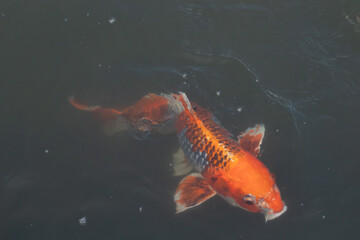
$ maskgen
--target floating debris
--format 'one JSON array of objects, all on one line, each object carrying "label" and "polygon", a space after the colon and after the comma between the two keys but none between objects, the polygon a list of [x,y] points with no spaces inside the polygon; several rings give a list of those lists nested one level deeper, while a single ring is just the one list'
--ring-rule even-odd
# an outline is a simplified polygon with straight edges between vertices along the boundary
[{"label": "floating debris", "polygon": [[238,107],[237,110],[237,112],[241,112],[242,111],[242,107]]},{"label": "floating debris", "polygon": [[254,80],[257,82],[255,83],[259,83],[259,80],[258,79]]},{"label": "floating debris", "polygon": [[101,62],[99,65],[98,63],[98,67],[102,67],[102,66]]},{"label": "floating debris", "polygon": [[217,96],[220,96],[221,95],[221,91],[219,90],[217,90],[216,93]]},{"label": "floating debris", "polygon": [[274,130],[277,132],[279,132],[279,129]]},{"label": "floating debris", "polygon": [[112,24],[116,22],[116,18],[115,17],[111,17],[108,21],[111,25]]},{"label": "floating debris", "polygon": [[49,150],[47,149],[46,148],[44,152],[46,153],[49,153]]},{"label": "floating debris", "polygon": [[88,12],[87,11],[86,16],[90,16],[90,13]]},{"label": "floating debris", "polygon": [[79,219],[79,223],[81,226],[85,226],[87,222],[87,221],[86,217],[83,217]]},{"label": "floating debris", "polygon": [[305,205],[302,203],[299,205],[303,207]]},{"label": "floating debris", "polygon": [[326,217],[324,214],[322,217],[323,221]]},{"label": "floating debris", "polygon": [[144,207],[139,207],[139,210],[137,211],[142,212],[143,208]]},{"label": "floating debris", "polygon": [[185,73],[181,76],[184,78],[188,77],[187,76],[187,74]]}]

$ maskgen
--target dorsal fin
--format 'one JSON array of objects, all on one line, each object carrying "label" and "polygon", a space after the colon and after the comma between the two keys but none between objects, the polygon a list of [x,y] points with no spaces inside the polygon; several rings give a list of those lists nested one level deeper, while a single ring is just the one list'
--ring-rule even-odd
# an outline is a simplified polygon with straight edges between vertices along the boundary
[{"label": "dorsal fin", "polygon": [[246,151],[250,153],[254,156],[255,156],[256,158],[260,151],[260,146],[262,142],[265,132],[265,128],[263,124],[258,124],[254,126],[254,127],[246,129],[245,131],[238,136],[238,142],[242,148]]}]

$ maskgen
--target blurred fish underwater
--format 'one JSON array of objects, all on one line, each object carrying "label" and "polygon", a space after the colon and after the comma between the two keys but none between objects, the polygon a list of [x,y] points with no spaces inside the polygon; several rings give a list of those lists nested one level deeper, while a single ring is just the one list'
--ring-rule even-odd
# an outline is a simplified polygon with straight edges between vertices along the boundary
[{"label": "blurred fish underwater", "polygon": [[[360,2],[351,0],[287,1],[274,0],[174,1],[131,1],[127,0],[79,1],[13,1],[5,0],[0,2],[0,26],[2,119],[1,152],[0,239],[204,239],[360,239],[360,207],[359,143],[360,97],[360,34],[358,30]],[[288,207],[287,213],[265,224],[262,216],[234,208],[217,197],[181,214],[174,215],[174,194],[181,177],[172,177],[172,157],[178,150],[178,141],[175,135],[150,134],[145,136],[128,133],[118,135],[104,134],[97,121],[68,104],[68,97],[74,95],[76,99],[91,106],[99,105],[111,109],[124,109],[148,93],[185,92],[190,99],[213,113],[227,130],[233,133],[239,133],[256,123],[264,123],[266,131],[260,154],[262,162],[276,174],[276,182]],[[150,126],[148,122],[140,121],[137,126],[145,130]]]}]

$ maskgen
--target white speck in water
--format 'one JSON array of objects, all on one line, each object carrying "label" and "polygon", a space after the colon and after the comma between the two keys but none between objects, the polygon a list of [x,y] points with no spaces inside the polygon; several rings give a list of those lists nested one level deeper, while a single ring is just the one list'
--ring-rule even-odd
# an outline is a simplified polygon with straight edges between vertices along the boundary
[{"label": "white speck in water", "polygon": [[306,125],[307,124],[304,120],[303,124]]},{"label": "white speck in water", "polygon": [[220,96],[221,95],[221,91],[219,90],[217,90],[216,93],[217,96]]},{"label": "white speck in water", "polygon": [[85,226],[87,221],[86,217],[83,217],[79,219],[79,223],[81,226]]},{"label": "white speck in water", "polygon": [[326,218],[324,214],[322,217],[323,220]]},{"label": "white speck in water", "polygon": [[241,112],[242,111],[242,107],[238,107],[237,110],[237,112]]},{"label": "white speck in water", "polygon": [[188,77],[187,76],[187,74],[185,73],[181,76],[184,78]]},{"label": "white speck in water", "polygon": [[1,12],[1,16],[5,17],[6,15],[5,14]]},{"label": "white speck in water", "polygon": [[259,83],[259,80],[258,79],[254,80],[258,83]]},{"label": "white speck in water", "polygon": [[139,207],[138,211],[141,212],[142,212],[143,208],[144,207]]},{"label": "white speck in water", "polygon": [[112,24],[116,22],[116,18],[115,17],[111,17],[108,21],[111,25]]},{"label": "white speck in water", "polygon": [[86,16],[90,16],[90,13],[88,12],[87,11]]},{"label": "white speck in water", "polygon": [[109,69],[113,66],[110,65],[108,65],[108,69]]},{"label": "white speck in water", "polygon": [[303,207],[305,205],[302,203],[299,205]]},{"label": "white speck in water", "polygon": [[110,195],[110,199],[113,199],[113,197],[114,196]]},{"label": "white speck in water", "polygon": [[30,226],[33,227],[35,225],[32,223],[30,223]]},{"label": "white speck in water", "polygon": [[45,149],[45,153],[49,153],[49,150],[47,149]]},{"label": "white speck in water", "polygon": [[326,169],[329,170],[330,170],[330,168]]},{"label": "white speck in water", "polygon": [[172,167],[174,165],[171,163],[169,163],[169,166]]},{"label": "white speck in water", "polygon": [[99,25],[101,25],[101,22],[96,23]]},{"label": "white speck in water", "polygon": [[102,67],[102,66],[101,62],[99,65],[98,63],[98,67]]},{"label": "white speck in water", "polygon": [[279,129],[276,129],[276,132],[279,132]]},{"label": "white speck in water", "polygon": [[66,22],[69,20],[66,18],[63,20]]},{"label": "white speck in water", "polygon": [[182,83],[185,85],[188,83],[185,81]]}]

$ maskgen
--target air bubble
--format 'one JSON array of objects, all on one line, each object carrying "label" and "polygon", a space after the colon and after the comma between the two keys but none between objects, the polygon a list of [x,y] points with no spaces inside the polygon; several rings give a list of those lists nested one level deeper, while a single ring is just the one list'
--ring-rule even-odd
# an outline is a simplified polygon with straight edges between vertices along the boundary
[{"label": "air bubble", "polygon": [[83,217],[79,219],[79,223],[81,226],[85,226],[87,222],[87,221],[86,217]]},{"label": "air bubble", "polygon": [[116,18],[115,17],[111,17],[108,21],[111,25],[112,24],[116,22]]}]

